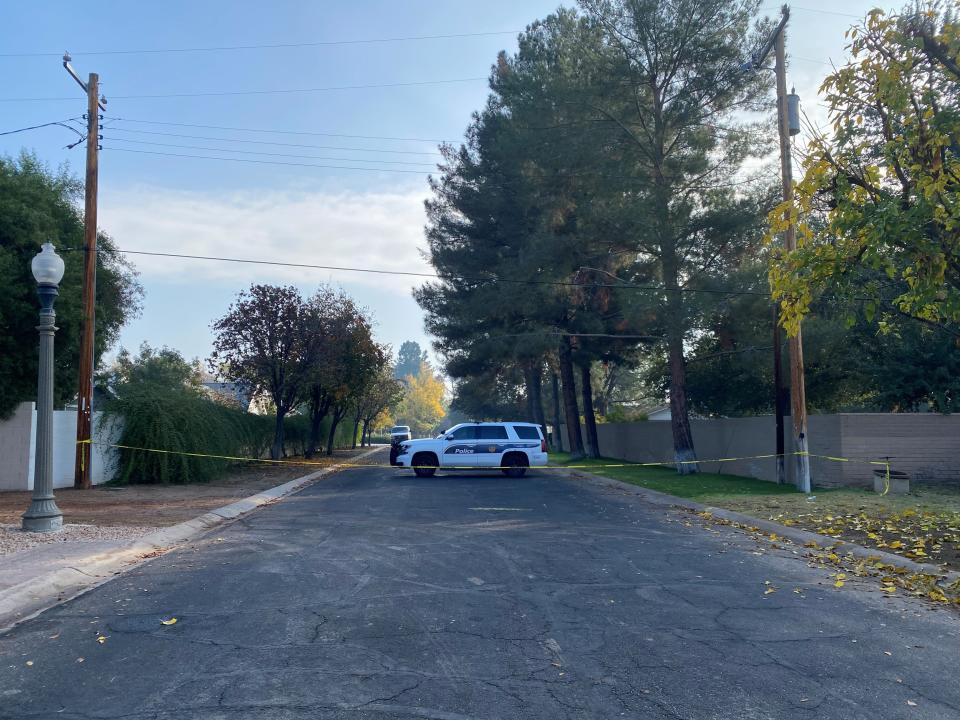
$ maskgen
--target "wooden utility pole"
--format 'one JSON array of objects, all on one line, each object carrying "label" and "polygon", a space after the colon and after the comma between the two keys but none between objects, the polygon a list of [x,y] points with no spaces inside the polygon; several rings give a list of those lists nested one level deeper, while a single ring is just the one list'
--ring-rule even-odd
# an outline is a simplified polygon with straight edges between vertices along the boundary
[{"label": "wooden utility pole", "polygon": [[83,322],[79,366],[78,401],[74,487],[86,489],[91,488],[92,428],[92,405],[94,360],[96,272],[97,258],[97,212],[99,132],[99,112],[107,101],[99,99],[99,75],[91,72],[86,83],[82,81],[70,65],[70,55],[65,53],[62,65],[85,91],[87,96],[87,116],[84,229],[84,267],[82,293]]},{"label": "wooden utility pole", "polygon": [[[795,479],[798,489],[806,493],[811,493],[811,484],[809,464],[803,354],[801,332],[798,326],[796,334],[788,338],[790,369],[791,414],[794,433],[793,439]],[[782,22],[774,43],[779,135],[781,158],[781,167],[784,202],[792,202],[793,190],[789,119],[788,115],[785,60],[785,41],[784,34],[786,22],[789,18],[789,7],[784,5],[782,9]],[[787,253],[796,250],[795,225],[791,222],[785,231],[784,240]]]},{"label": "wooden utility pole", "polygon": [[773,323],[773,348],[775,404],[774,409],[775,413],[776,453],[776,475],[778,484],[782,485],[787,483],[785,463],[785,444],[784,433],[785,417],[784,389],[782,373],[782,345],[778,303],[774,302],[772,309]]}]

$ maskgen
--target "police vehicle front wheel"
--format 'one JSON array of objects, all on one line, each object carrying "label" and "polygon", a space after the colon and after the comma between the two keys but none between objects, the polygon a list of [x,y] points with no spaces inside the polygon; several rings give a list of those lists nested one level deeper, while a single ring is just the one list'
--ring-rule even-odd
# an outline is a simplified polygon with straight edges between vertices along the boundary
[{"label": "police vehicle front wheel", "polygon": [[436,473],[438,462],[435,456],[431,454],[418,454],[413,457],[412,463],[416,476],[421,477],[431,477]]}]

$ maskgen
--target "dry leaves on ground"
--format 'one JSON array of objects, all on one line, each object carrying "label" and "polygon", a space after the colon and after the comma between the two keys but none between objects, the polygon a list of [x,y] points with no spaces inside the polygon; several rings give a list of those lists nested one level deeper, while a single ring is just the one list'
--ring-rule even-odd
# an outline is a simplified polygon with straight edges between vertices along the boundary
[{"label": "dry leaves on ground", "polygon": [[[835,588],[839,589],[845,586],[850,576],[879,580],[881,591],[887,595],[901,594],[913,597],[919,597],[938,603],[960,606],[960,580],[945,585],[941,584],[943,576],[935,574],[915,573],[905,567],[885,562],[879,555],[862,558],[843,550],[844,543],[840,540],[827,545],[821,545],[816,542],[805,542],[803,555],[812,567],[820,567],[829,570]],[[790,542],[774,534],[766,534],[756,527],[729,521],[718,517],[709,512],[699,512],[698,516],[711,523],[730,526],[747,531],[761,545],[773,549],[781,547],[772,537],[781,543]]]}]

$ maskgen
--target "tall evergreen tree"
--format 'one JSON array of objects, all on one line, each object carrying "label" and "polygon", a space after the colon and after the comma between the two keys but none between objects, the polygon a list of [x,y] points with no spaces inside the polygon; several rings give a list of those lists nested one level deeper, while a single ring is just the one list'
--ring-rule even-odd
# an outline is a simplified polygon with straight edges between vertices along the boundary
[{"label": "tall evergreen tree", "polygon": [[764,74],[739,71],[742,60],[759,39],[751,34],[751,19],[760,4],[754,0],[581,0],[581,6],[602,28],[609,51],[600,60],[610,64],[603,83],[596,86],[588,101],[598,119],[620,130],[615,150],[625,174],[643,179],[643,186],[629,198],[631,206],[621,230],[629,233],[638,261],[652,268],[664,289],[659,309],[670,376],[669,389],[675,457],[681,473],[694,471],[696,458],[689,420],[684,349],[691,329],[691,311],[683,291],[696,283],[700,275],[709,272],[731,242],[736,242],[749,198],[742,192],[744,163],[765,150],[754,127],[737,121],[737,112],[760,108],[770,81]]}]

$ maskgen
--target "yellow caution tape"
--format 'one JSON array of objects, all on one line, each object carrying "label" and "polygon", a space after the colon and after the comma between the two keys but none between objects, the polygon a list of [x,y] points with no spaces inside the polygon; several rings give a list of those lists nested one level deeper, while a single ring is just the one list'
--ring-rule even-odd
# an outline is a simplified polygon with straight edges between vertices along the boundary
[{"label": "yellow caution tape", "polygon": [[[108,443],[95,443],[89,439],[77,441],[77,444],[88,444],[134,451],[244,462],[250,462],[296,466],[316,466],[329,467],[333,465],[350,468],[368,468],[385,467],[377,463],[326,462],[286,459],[278,460],[148,448]],[[654,462],[634,462],[591,464],[573,464],[554,466],[538,466],[537,470],[599,469],[637,467],[661,467],[674,465],[731,462],[748,460],[777,458],[781,456],[775,453],[758,455],[683,461],[669,460]],[[783,457],[796,456],[804,456],[840,462],[857,462],[885,467],[885,488],[882,495],[889,493],[890,481],[890,465],[888,461],[879,461],[821,455],[799,452],[784,453]],[[436,469],[459,470],[478,470],[513,469],[513,466],[443,466]],[[437,466],[405,466],[406,469],[434,468]]]}]

